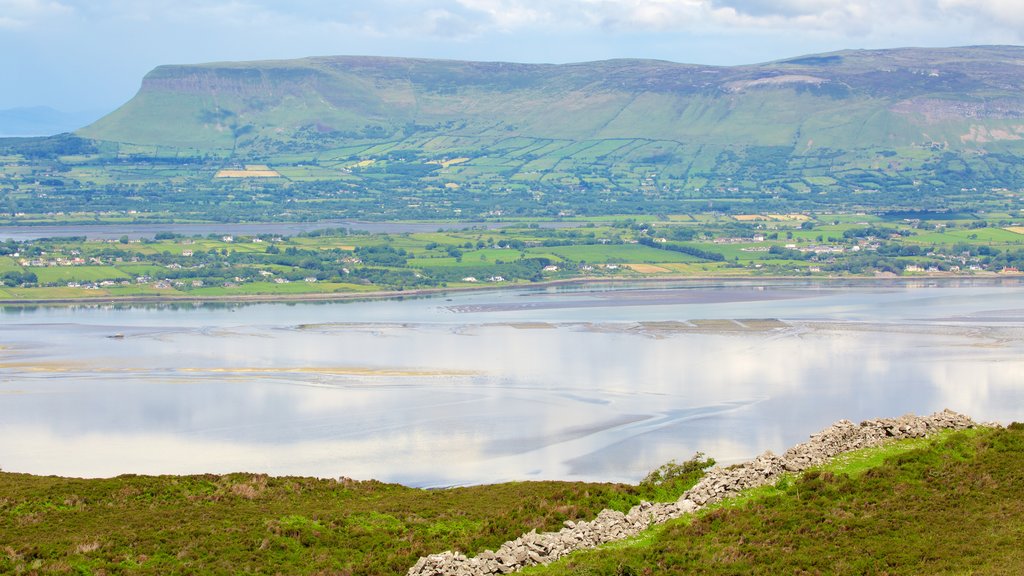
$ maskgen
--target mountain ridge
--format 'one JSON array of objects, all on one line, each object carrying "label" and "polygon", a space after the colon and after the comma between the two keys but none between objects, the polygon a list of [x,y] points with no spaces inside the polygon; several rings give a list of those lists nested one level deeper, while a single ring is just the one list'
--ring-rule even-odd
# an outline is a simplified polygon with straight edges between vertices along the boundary
[{"label": "mountain ridge", "polygon": [[399,135],[408,123],[431,125],[464,120],[473,134],[501,131],[534,137],[581,139],[631,138],[727,140],[748,145],[798,145],[803,132],[822,143],[838,124],[835,115],[867,123],[878,113],[892,128],[886,133],[864,135],[867,145],[923,145],[930,138],[956,149],[977,140],[969,124],[982,124],[974,133],[991,142],[1021,139],[1024,127],[1006,121],[1024,119],[1024,48],[1013,45],[936,49],[846,50],[741,66],[713,66],[640,59],[621,59],[565,64],[532,64],[363,56],[313,57],[299,59],[161,66],[147,74],[137,95],[120,109],[77,133],[98,140],[204,148],[243,149],[257,138],[285,143],[303,130],[352,135],[371,128],[388,136]]}]

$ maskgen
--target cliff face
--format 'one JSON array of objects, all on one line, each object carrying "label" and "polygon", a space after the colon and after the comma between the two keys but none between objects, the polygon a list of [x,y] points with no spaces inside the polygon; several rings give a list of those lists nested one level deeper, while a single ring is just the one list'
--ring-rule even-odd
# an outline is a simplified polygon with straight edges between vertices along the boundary
[{"label": "cliff face", "polygon": [[158,67],[145,77],[137,96],[120,109],[79,132],[82,136],[111,141],[205,148],[243,147],[255,138],[286,143],[306,129],[345,136],[368,132],[398,138],[409,124],[441,134],[570,139],[645,138],[719,145],[799,147],[813,145],[845,148],[939,143],[955,150],[1024,139],[1024,47],[973,47],[969,48],[847,51],[748,66],[713,67],[644,60],[619,60],[563,65],[520,64],[367,57],[329,57],[284,61]]}]

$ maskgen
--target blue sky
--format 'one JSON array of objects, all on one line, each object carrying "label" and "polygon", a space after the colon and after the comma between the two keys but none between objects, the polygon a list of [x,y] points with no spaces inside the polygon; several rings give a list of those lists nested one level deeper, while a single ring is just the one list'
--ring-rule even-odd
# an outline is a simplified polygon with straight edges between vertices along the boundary
[{"label": "blue sky", "polygon": [[67,111],[112,110],[132,97],[143,75],[157,65],[232,60],[279,59],[318,55],[355,54],[560,63],[623,57],[655,58],[697,64],[743,64],[840,49],[1021,43],[1024,36],[1024,0],[372,0],[365,2],[305,0],[0,0],[0,109],[41,104]]}]

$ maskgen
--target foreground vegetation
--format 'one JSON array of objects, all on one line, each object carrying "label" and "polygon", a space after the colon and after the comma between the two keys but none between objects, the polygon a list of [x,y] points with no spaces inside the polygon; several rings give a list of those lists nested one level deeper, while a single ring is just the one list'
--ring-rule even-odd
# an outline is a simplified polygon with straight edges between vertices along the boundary
[{"label": "foreground vegetation", "polygon": [[[745,497],[709,509],[692,518],[669,523],[633,541],[574,555],[551,566],[523,571],[529,575],[770,574],[1018,574],[1024,572],[1024,425],[1016,424],[1006,429],[947,434],[933,441],[909,441],[910,451],[897,446],[862,452],[862,458],[843,459],[797,478],[785,478],[773,486],[757,489]],[[892,453],[880,464],[877,456]]]},{"label": "foreground vegetation", "polygon": [[[75,479],[0,473],[0,572],[12,574],[402,574],[419,556],[453,548],[475,555],[530,530],[557,530],[565,519],[589,519],[605,508],[625,510],[640,500],[673,500],[695,482],[708,462],[699,458],[661,468],[638,486],[555,482],[514,483],[443,490],[418,490],[391,484],[245,474],[165,477],[123,476],[111,479]],[[1020,573],[1024,568],[1024,466],[1024,425],[947,434],[933,440],[914,440],[855,454],[797,479],[787,478],[775,485],[653,530],[638,540],[572,556],[548,568],[531,569],[530,574],[799,573]]]},{"label": "foreground vegetation", "polygon": [[246,474],[164,477],[127,476],[89,480],[0,473],[0,573],[157,574],[401,574],[421,556],[451,547],[477,552],[496,547],[526,530],[557,530],[565,520],[593,517],[604,508],[627,510],[640,501],[672,501],[694,484],[713,461],[696,458],[685,463],[666,465],[639,485],[550,482],[513,483],[442,490],[422,490],[372,481],[335,480]]},{"label": "foreground vegetation", "polygon": [[402,234],[365,234],[342,229],[318,230],[289,238],[270,234],[244,237],[217,234],[187,237],[166,232],[147,239],[87,240],[81,237],[0,242],[0,301],[135,297],[160,299],[356,295],[368,292],[513,284],[584,278],[807,276],[811,277],[1017,274],[1024,266],[1024,217],[1004,212],[947,214],[894,213],[887,216],[819,214],[712,216],[675,216],[646,220],[630,218],[580,219],[570,228],[546,228],[530,222],[511,223],[499,230],[474,229]]}]

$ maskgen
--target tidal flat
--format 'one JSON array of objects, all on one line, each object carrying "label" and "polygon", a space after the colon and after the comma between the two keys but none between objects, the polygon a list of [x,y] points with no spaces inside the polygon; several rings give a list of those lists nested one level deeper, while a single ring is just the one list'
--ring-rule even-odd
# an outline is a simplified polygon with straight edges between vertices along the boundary
[{"label": "tidal flat", "polygon": [[109,305],[0,308],[0,436],[0,465],[6,471],[93,477],[123,474],[259,473],[376,479],[426,487],[537,479],[636,482],[657,465],[702,451],[725,463],[747,459],[767,448],[780,450],[832,422],[953,409],[983,420],[1010,422],[1024,401],[1024,283],[1000,282],[871,283],[757,282],[569,286],[453,294],[385,301],[227,305]]}]

